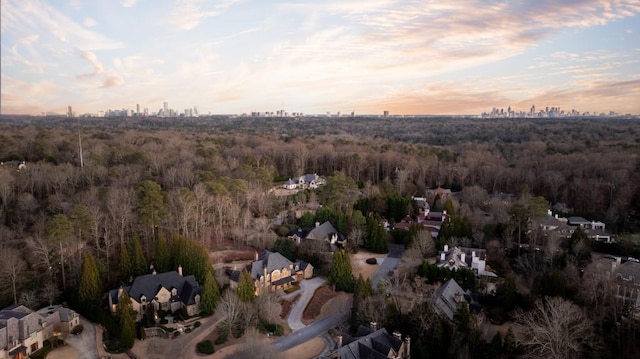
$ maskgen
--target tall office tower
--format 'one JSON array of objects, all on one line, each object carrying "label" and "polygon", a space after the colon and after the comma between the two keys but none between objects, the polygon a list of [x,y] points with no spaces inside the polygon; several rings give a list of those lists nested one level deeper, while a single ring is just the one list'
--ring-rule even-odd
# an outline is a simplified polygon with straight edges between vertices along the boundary
[{"label": "tall office tower", "polygon": [[383,116],[386,117],[390,116],[389,115],[389,111],[388,110],[384,110],[383,112]]},{"label": "tall office tower", "polygon": [[138,104],[136,104],[136,117],[140,117],[140,105]]},{"label": "tall office tower", "polygon": [[69,106],[67,108],[67,117],[73,117],[73,113],[72,108],[73,107]]},{"label": "tall office tower", "polygon": [[163,107],[163,114],[164,116],[168,116],[169,114],[168,102],[164,102]]}]

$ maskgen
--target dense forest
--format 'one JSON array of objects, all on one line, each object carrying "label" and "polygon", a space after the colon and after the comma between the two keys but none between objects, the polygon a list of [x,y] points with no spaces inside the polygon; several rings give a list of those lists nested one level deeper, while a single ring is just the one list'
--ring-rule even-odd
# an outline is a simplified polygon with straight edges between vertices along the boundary
[{"label": "dense forest", "polygon": [[[290,214],[300,203],[315,201],[332,210],[308,221],[330,218],[348,236],[357,237],[376,228],[363,207],[363,198],[384,198],[387,203],[366,205],[380,215],[397,216],[389,210],[393,199],[424,195],[425,188],[445,187],[459,194],[452,209],[466,229],[438,241],[468,241],[484,249],[497,240],[499,248],[513,242],[518,234],[533,238],[532,234],[514,225],[514,208],[504,205],[501,195],[511,195],[514,203],[531,203],[542,200],[546,205],[558,204],[565,215],[579,215],[606,223],[607,229],[619,235],[640,231],[640,124],[639,120],[595,118],[547,119],[375,118],[254,118],[250,117],[162,118],[81,118],[1,116],[0,125],[0,188],[1,306],[28,299],[32,304],[45,303],[53,296],[62,297],[73,296],[82,274],[82,253],[92,252],[104,276],[104,288],[113,288],[122,277],[118,261],[120,250],[138,240],[149,263],[154,261],[154,240],[178,235],[193,239],[211,251],[229,247],[272,248],[278,235],[300,223],[289,215],[282,228],[274,228],[274,218]],[[276,197],[270,189],[297,175],[314,172],[329,179],[325,189],[289,197]],[[469,339],[473,332],[458,333],[448,339],[452,345]],[[531,286],[555,276],[553,261],[546,278],[530,276]],[[401,282],[395,286],[423,291],[415,282]],[[623,340],[617,337],[618,353],[628,353]],[[493,263],[507,275],[510,264]],[[528,309],[535,308],[535,298],[530,298]],[[515,296],[508,303],[515,310]],[[442,336],[449,328],[437,329]],[[524,267],[535,270],[535,262]],[[476,350],[469,343],[464,350]],[[409,244],[413,239],[397,240]],[[364,296],[359,288],[355,296]]]}]

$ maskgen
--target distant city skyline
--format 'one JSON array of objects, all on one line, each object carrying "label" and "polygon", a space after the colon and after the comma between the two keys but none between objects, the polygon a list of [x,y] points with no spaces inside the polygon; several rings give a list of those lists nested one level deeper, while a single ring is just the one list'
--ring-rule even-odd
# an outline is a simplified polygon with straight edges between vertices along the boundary
[{"label": "distant city skyline", "polygon": [[110,0],[80,1],[0,0],[1,31],[0,114],[93,114],[119,108],[139,114],[247,114],[282,110],[307,114],[354,114],[427,115],[490,114],[496,105],[526,114],[534,104],[591,114],[640,114],[640,3],[636,0],[608,0],[499,2],[476,0],[445,1],[343,0],[314,1],[188,0],[176,1]]}]

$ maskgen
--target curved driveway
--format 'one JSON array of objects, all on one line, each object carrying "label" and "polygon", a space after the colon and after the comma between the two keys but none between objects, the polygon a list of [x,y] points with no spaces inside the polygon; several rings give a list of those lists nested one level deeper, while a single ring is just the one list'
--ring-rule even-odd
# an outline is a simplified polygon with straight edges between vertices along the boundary
[{"label": "curved driveway", "polygon": [[326,280],[320,277],[316,277],[311,279],[301,281],[300,286],[302,293],[289,314],[288,319],[287,317],[289,327],[293,331],[300,330],[306,326],[302,323],[302,317],[304,310],[313,296],[317,288],[324,284]]},{"label": "curved driveway", "polygon": [[80,321],[84,328],[82,333],[77,335],[70,334],[65,340],[65,342],[76,350],[77,356],[78,359],[99,359],[97,348],[96,334],[94,324],[81,316]]}]

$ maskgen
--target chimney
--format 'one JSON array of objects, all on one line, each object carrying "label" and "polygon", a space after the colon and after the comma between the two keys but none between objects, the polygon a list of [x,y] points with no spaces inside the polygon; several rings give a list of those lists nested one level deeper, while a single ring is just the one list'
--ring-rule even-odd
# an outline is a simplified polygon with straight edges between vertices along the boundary
[{"label": "chimney", "polygon": [[558,219],[558,214],[555,214],[555,219]]},{"label": "chimney", "polygon": [[182,271],[182,267],[180,264],[178,267],[178,273],[181,277],[183,275]]},{"label": "chimney", "polygon": [[343,337],[342,335],[338,335],[336,339],[337,343],[337,348],[338,348],[342,347],[343,343]]},{"label": "chimney", "polygon": [[255,251],[255,261],[258,261],[259,255],[257,251]]},{"label": "chimney", "polygon": [[441,262],[445,261],[445,254],[446,256],[445,252],[442,252],[440,255],[440,261],[443,261]]},{"label": "chimney", "polygon": [[621,257],[616,257],[616,265],[620,265],[621,263]]},{"label": "chimney", "polygon": [[405,355],[404,357],[408,359],[410,358],[410,337],[408,336],[406,336],[404,342],[405,340]]},{"label": "chimney", "polygon": [[402,340],[402,336],[400,332],[396,331],[394,331],[393,334],[394,338],[395,338],[400,341]]},{"label": "chimney", "polygon": [[474,251],[472,251],[472,259],[476,257],[476,252]]},{"label": "chimney", "polygon": [[320,223],[319,222],[315,222],[315,226],[316,228],[320,226]]},{"label": "chimney", "polygon": [[156,275],[156,270],[154,269],[152,269],[152,275]]},{"label": "chimney", "polygon": [[370,327],[373,331],[377,331],[377,322],[373,321],[370,322]]},{"label": "chimney", "polygon": [[466,263],[466,253],[462,252],[460,258],[461,262]]},{"label": "chimney", "polygon": [[448,245],[445,244],[444,246],[444,250],[446,253],[449,249]]}]

